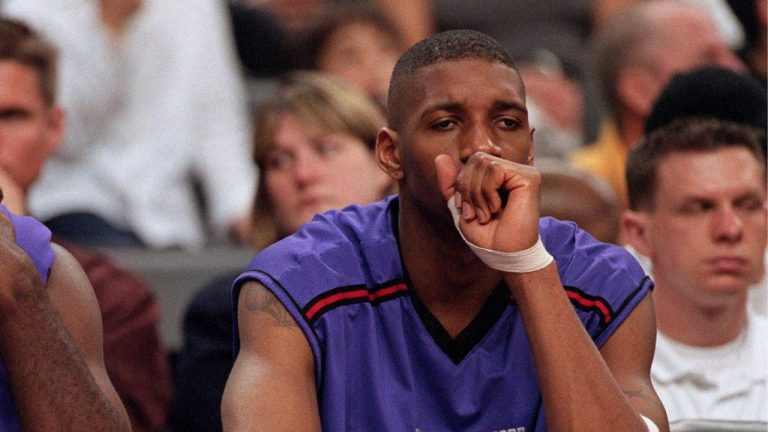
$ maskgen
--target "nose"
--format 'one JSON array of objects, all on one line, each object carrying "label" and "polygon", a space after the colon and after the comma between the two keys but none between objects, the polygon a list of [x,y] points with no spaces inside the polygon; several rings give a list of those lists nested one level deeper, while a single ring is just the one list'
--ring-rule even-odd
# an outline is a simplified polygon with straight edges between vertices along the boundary
[{"label": "nose", "polygon": [[299,187],[302,187],[312,183],[317,179],[319,168],[320,168],[316,160],[309,154],[297,154],[293,167],[293,177]]},{"label": "nose", "polygon": [[743,234],[743,222],[738,212],[733,207],[728,207],[718,211],[713,222],[713,232],[715,241],[732,243],[740,241]]},{"label": "nose", "polygon": [[487,153],[494,156],[501,157],[502,154],[501,149],[495,142],[493,135],[486,127],[480,126],[476,126],[469,128],[462,138],[462,146],[460,152],[460,158],[463,164],[474,154],[480,152]]}]

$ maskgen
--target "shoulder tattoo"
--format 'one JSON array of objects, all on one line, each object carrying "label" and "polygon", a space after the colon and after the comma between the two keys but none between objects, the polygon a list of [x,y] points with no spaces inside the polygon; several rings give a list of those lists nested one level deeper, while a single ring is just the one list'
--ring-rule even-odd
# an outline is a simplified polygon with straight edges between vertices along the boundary
[{"label": "shoulder tattoo", "polygon": [[245,306],[248,311],[256,313],[266,313],[274,319],[274,324],[279,327],[299,327],[293,318],[275,296],[261,284],[249,284],[243,288]]}]

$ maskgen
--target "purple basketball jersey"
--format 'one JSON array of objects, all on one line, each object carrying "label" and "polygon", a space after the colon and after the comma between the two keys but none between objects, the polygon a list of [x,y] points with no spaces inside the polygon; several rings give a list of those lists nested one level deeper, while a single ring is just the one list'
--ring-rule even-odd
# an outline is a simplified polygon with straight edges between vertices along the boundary
[{"label": "purple basketball jersey", "polygon": [[[273,292],[301,327],[311,347],[314,357],[319,407],[323,429],[327,431],[519,431],[546,431],[540,390],[527,337],[519,311],[503,285],[497,289],[472,323],[457,337],[452,340],[414,294],[401,261],[397,241],[397,198],[391,198],[365,207],[354,206],[320,215],[296,233],[259,253],[235,283],[232,298],[236,303],[240,285],[247,280],[257,280]],[[562,283],[581,321],[599,348],[652,288],[652,284],[633,258],[621,247],[599,243],[572,224],[542,217],[539,225],[543,242],[557,262]]]}]

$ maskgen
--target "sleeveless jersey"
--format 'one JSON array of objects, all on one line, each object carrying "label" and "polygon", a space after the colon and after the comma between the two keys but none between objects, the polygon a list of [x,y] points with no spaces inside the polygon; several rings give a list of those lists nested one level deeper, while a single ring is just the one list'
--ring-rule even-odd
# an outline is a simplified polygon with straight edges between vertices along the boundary
[{"label": "sleeveless jersey", "polygon": [[[4,205],[0,205],[0,209],[11,221],[15,230],[17,245],[30,257],[38,271],[44,284],[47,282],[48,276],[54,260],[54,252],[50,244],[51,233],[45,226],[32,217],[13,215]],[[0,432],[17,432],[21,430],[17,415],[15,404],[11,394],[8,380],[2,362],[0,362]]]},{"label": "sleeveless jersey", "polygon": [[[257,255],[234,284],[233,301],[236,307],[239,290],[245,280],[258,280],[278,298],[304,332],[313,353],[319,409],[323,431],[413,431],[428,432],[461,431],[546,431],[540,388],[535,369],[530,348],[519,310],[503,285],[492,294],[476,319],[453,340],[413,293],[401,261],[397,239],[397,197],[392,197],[365,207],[354,206],[317,216],[293,235],[269,247]],[[571,223],[542,217],[539,228],[544,245],[557,262],[560,278],[579,318],[597,346],[602,346],[653,286],[636,261],[621,247],[600,243]],[[235,332],[235,351],[239,343]]]}]

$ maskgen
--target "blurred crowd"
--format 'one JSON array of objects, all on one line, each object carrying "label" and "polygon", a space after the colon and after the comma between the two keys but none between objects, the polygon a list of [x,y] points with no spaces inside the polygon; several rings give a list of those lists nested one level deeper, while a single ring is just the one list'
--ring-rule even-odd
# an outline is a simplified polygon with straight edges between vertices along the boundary
[{"label": "blurred crowd", "polygon": [[[160,312],[147,284],[91,248],[130,248],[199,250],[212,245],[245,245],[257,250],[293,232],[315,214],[334,208],[375,201],[397,190],[376,164],[373,148],[378,130],[385,125],[389,78],[397,59],[407,47],[440,30],[471,28],[491,35],[510,51],[524,80],[530,123],[535,129],[535,164],[543,174],[541,214],[573,221],[601,241],[628,246],[652,275],[654,266],[621,214],[632,210],[626,177],[627,158],[637,141],[682,115],[708,116],[747,125],[766,133],[766,23],[768,12],[765,0],[493,0],[462,2],[443,0],[75,0],[0,0],[1,15],[20,20],[46,37],[56,47],[58,68],[49,85],[55,105],[62,108],[59,136],[37,153],[33,165],[18,163],[27,156],[0,140],[0,180],[6,205],[17,213],[34,215],[53,232],[56,240],[72,247],[96,289],[104,319],[106,366],[136,431],[221,431],[220,401],[231,360],[231,308],[229,288],[237,273],[202,282],[185,320],[185,346],[171,357],[154,329]],[[768,305],[764,279],[749,290],[748,315],[765,318]],[[98,289],[117,280],[122,288]],[[133,365],[119,365],[133,357]]]}]

